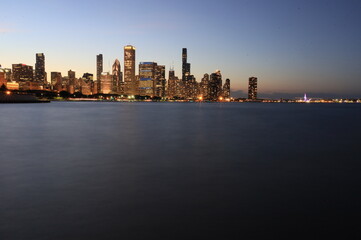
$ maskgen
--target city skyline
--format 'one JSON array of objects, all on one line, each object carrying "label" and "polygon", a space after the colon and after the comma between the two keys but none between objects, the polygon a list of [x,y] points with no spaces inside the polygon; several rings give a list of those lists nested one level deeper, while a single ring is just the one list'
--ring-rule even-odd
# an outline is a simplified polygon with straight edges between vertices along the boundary
[{"label": "city skyline", "polygon": [[[34,53],[44,53],[46,57],[45,65],[48,82],[52,71],[61,72],[64,76],[70,68],[76,72],[78,77],[87,72],[93,73],[96,77],[96,67],[94,63],[94,56],[100,53],[104,55],[104,72],[111,72],[114,59],[119,59],[123,70],[123,46],[130,44],[137,48],[136,73],[140,62],[153,61],[166,66],[167,80],[169,68],[174,67],[176,77],[182,77],[182,60],[179,56],[181,48],[187,47],[192,65],[192,73],[199,83],[205,73],[211,74],[218,69],[222,71],[224,79],[231,78],[233,95],[247,96],[249,76],[257,76],[259,80],[259,97],[273,96],[278,97],[297,95],[307,92],[309,96],[333,96],[356,97],[361,96],[361,71],[359,65],[361,61],[361,49],[359,45],[361,38],[361,32],[357,26],[360,19],[360,3],[353,1],[342,3],[338,1],[315,1],[311,3],[300,1],[271,1],[226,1],[221,4],[216,1],[209,1],[206,5],[187,1],[181,4],[173,1],[153,1],[152,4],[141,0],[141,4],[148,12],[139,11],[138,4],[126,1],[103,1],[101,6],[97,1],[76,2],[72,4],[72,10],[69,17],[65,18],[69,1],[18,1],[9,3],[0,18],[0,36],[2,40],[0,63],[4,67],[11,68],[11,64],[22,63],[35,67]],[[102,6],[114,6],[107,11],[99,11]],[[127,10],[118,15],[113,14],[127,6]],[[149,22],[150,16],[158,16]],[[94,17],[98,11],[101,17]]]}]

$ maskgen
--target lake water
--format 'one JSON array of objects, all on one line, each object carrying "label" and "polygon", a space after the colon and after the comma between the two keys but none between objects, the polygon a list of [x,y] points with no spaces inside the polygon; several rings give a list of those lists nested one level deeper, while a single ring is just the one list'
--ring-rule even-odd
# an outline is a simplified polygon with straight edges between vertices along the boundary
[{"label": "lake water", "polygon": [[0,105],[0,240],[78,239],[278,239],[286,235],[291,239],[324,239],[325,235],[340,234],[349,239],[351,234],[359,234],[361,209],[360,189],[361,104],[300,104],[204,103],[93,103],[55,102],[47,104]]}]

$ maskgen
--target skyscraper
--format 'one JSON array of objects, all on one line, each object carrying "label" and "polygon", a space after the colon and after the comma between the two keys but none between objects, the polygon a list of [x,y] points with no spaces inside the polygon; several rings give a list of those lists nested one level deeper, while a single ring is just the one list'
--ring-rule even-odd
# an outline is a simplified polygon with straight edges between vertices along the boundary
[{"label": "skyscraper", "polygon": [[223,87],[223,94],[222,94],[225,99],[229,99],[230,97],[230,79],[226,79],[225,83]]},{"label": "skyscraper", "polygon": [[101,86],[100,82],[101,78],[101,75],[103,71],[103,56],[104,55],[100,54],[96,56],[97,74],[96,72],[97,76],[96,80],[97,84],[97,91],[98,93],[101,92]]},{"label": "skyscraper", "polygon": [[217,101],[222,94],[222,76],[220,70],[215,71],[217,72],[211,74],[210,76],[209,87],[209,100],[213,101]]},{"label": "skyscraper", "polygon": [[200,94],[201,96],[204,100],[209,99],[210,92],[209,83],[209,74],[206,73],[202,79],[200,85]]},{"label": "skyscraper", "polygon": [[13,80],[17,82],[22,82],[33,81],[33,67],[25,64],[13,64],[12,67],[13,76]]},{"label": "skyscraper", "polygon": [[112,92],[117,93],[121,93],[121,88],[123,78],[122,75],[120,63],[121,62],[117,59],[116,59],[112,67],[112,74],[113,78],[112,83]]},{"label": "skyscraper", "polygon": [[35,72],[35,81],[39,83],[46,83],[45,63],[45,55],[42,53],[37,53],[36,55]]},{"label": "skyscraper", "polygon": [[187,62],[187,56],[188,58],[187,52],[187,48],[183,48],[182,51],[182,80],[184,88],[183,89],[183,97],[185,98],[192,99],[197,98],[198,88],[197,90],[198,86],[195,78],[192,74],[191,76],[191,64]]},{"label": "skyscraper", "polygon": [[182,80],[184,81],[188,80],[185,78],[190,75],[190,67],[191,67],[190,63],[187,62],[187,48],[183,48],[182,51]]},{"label": "skyscraper", "polygon": [[137,95],[138,91],[137,89],[138,87],[136,83],[135,68],[135,56],[136,58],[135,51],[135,47],[130,45],[128,45],[124,47],[124,88],[125,94],[130,95]]},{"label": "skyscraper", "polygon": [[165,66],[163,65],[157,65],[156,68],[155,85],[155,96],[162,97],[163,99],[166,95],[165,91],[166,85],[165,70]]},{"label": "skyscraper", "polygon": [[142,96],[155,96],[156,76],[157,63],[153,62],[141,62],[139,65],[139,94]]},{"label": "skyscraper", "polygon": [[101,75],[101,93],[106,94],[110,94],[112,90],[112,82],[113,78],[112,75],[109,74],[109,72],[103,72]]},{"label": "skyscraper", "polygon": [[257,83],[258,79],[255,77],[250,77],[249,80],[248,95],[248,99],[251,100],[257,100]]}]

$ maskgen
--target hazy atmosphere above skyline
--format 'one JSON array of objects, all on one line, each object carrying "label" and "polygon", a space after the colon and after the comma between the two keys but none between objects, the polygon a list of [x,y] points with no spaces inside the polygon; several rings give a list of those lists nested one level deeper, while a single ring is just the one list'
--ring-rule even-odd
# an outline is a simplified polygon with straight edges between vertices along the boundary
[{"label": "hazy atmosphere above skyline", "polygon": [[173,65],[177,76],[181,77],[181,48],[188,48],[188,61],[192,64],[191,71],[199,82],[204,73],[213,73],[217,68],[221,70],[223,79],[230,78],[234,95],[245,96],[249,76],[256,76],[259,80],[259,97],[294,97],[306,92],[312,97],[361,97],[361,29],[359,25],[361,21],[361,2],[356,0],[317,0],[313,1],[301,0],[254,0],[194,1],[152,0],[127,1],[107,0],[100,1],[90,0],[39,0],[27,1],[7,1],[3,6],[0,16],[0,64],[4,67],[10,68],[13,63],[35,64],[35,53],[44,53],[46,58],[46,70],[49,76],[51,71],[59,71],[66,75],[68,70],[73,69],[79,78],[84,72],[96,73],[96,55],[101,53],[104,57],[104,71],[111,71],[111,65],[117,57],[120,61],[123,69],[123,47],[128,44],[136,46],[136,62],[153,61],[166,66],[167,72]]}]

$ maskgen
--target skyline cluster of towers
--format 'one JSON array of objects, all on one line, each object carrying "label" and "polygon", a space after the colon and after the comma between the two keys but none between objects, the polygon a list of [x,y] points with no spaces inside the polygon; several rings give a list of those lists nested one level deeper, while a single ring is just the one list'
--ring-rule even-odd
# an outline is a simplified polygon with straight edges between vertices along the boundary
[{"label": "skyline cluster of towers", "polygon": [[[124,73],[121,69],[121,62],[117,59],[115,60],[111,72],[104,72],[102,54],[96,55],[96,76],[90,73],[84,73],[81,78],[76,78],[76,73],[70,69],[67,76],[62,76],[61,72],[51,72],[51,76],[50,83],[47,79],[47,74],[45,70],[45,57],[44,53],[36,53],[35,71],[32,66],[21,64],[13,64],[11,69],[0,67],[0,86],[4,86],[10,90],[44,90],[56,92],[68,92],[69,94],[80,93],[84,95],[115,94],[130,96],[141,96],[156,97],[164,99],[186,99],[190,100],[199,99],[212,101],[216,101],[226,99],[230,99],[231,95],[230,86],[230,80],[226,79],[224,85],[223,83],[221,71],[218,70],[211,74],[205,74],[199,83],[191,72],[191,65],[188,61],[188,55],[187,48],[182,48],[182,76],[180,80],[176,75],[173,68],[169,69],[168,79],[166,79],[166,67],[155,62],[139,62],[138,74],[136,74],[136,48],[130,45],[124,46]],[[249,80],[249,86],[248,99],[253,100],[257,100],[257,78],[251,77]]]}]

